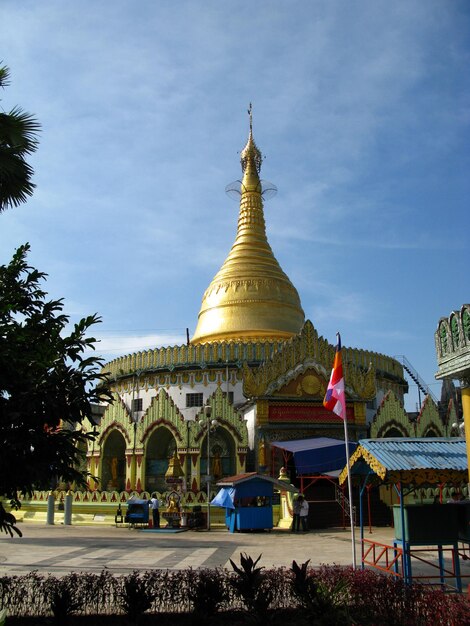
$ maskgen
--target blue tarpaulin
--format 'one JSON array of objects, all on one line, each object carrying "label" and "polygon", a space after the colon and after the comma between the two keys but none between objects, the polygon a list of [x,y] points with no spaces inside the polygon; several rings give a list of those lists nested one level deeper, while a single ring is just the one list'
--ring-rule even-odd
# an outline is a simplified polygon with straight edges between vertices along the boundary
[{"label": "blue tarpaulin", "polygon": [[[276,442],[272,442],[271,446],[284,450],[292,454],[297,475],[325,474],[337,470],[342,470],[346,465],[346,459],[345,444],[344,440],[340,440],[323,437],[313,438],[299,440]],[[357,446],[357,442],[349,441],[349,455],[352,455]]]},{"label": "blue tarpaulin", "polygon": [[223,508],[227,508],[234,509],[235,507],[234,503],[235,493],[235,488],[222,488],[213,499],[211,502],[211,505],[218,506]]}]

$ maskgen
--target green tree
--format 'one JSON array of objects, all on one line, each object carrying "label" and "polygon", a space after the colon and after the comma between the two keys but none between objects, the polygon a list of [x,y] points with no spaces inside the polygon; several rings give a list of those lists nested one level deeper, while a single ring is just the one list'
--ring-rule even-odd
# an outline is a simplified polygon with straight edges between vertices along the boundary
[{"label": "green tree", "polygon": [[[41,286],[47,276],[28,265],[26,259],[30,246],[26,244],[18,249],[9,264],[0,267],[0,494],[15,501],[18,493],[30,493],[34,488],[48,489],[56,479],[85,486],[87,474],[78,469],[84,444],[95,437],[95,431],[86,431],[84,421],[87,417],[92,423],[92,403],[112,401],[101,372],[102,359],[85,354],[95,347],[96,339],[86,336],[90,327],[101,320],[95,315],[84,318],[67,331],[69,319],[63,312],[63,300],[48,300]],[[2,522],[0,509],[0,527]]]},{"label": "green tree", "polygon": [[[37,136],[40,130],[40,125],[34,117],[16,105],[11,111],[7,113],[0,111],[0,213],[8,208],[15,207],[26,201],[33,193],[35,186],[32,182],[33,170],[25,159],[29,155],[36,151],[38,145]],[[0,88],[4,88],[9,85],[10,72],[7,66],[0,66]]]}]

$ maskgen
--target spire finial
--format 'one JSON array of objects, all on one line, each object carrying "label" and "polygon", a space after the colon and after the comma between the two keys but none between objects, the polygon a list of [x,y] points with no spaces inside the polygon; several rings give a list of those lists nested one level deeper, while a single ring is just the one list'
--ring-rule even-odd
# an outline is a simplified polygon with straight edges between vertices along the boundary
[{"label": "spire finial", "polygon": [[241,153],[241,160],[242,170],[244,173],[250,160],[251,160],[258,174],[260,171],[263,158],[261,153],[257,147],[253,139],[252,126],[252,104],[250,101],[249,106],[247,111],[249,116],[249,121],[250,125],[248,141]]}]

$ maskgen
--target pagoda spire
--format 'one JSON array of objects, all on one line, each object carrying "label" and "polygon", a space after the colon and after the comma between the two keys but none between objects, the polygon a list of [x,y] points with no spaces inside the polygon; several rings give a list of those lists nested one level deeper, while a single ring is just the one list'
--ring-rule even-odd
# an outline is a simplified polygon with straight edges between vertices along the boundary
[{"label": "pagoda spire", "polygon": [[304,315],[297,291],[281,268],[274,255],[267,239],[263,207],[262,184],[259,176],[263,157],[253,138],[252,105],[248,110],[250,123],[248,140],[240,155],[240,159],[243,176],[240,185],[240,206],[236,238],[227,258],[204,294],[195,333],[192,339],[192,344],[218,340],[286,339],[300,332],[304,321]]}]

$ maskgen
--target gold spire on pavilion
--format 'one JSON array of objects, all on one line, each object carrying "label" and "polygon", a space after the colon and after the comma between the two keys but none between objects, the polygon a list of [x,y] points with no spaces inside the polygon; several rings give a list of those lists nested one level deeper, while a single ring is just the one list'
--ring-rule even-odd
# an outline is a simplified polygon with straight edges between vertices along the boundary
[{"label": "gold spire on pavilion", "polygon": [[240,190],[241,198],[236,238],[228,256],[206,291],[203,297],[196,330],[192,340],[193,344],[224,340],[287,339],[300,332],[304,322],[304,314],[297,291],[278,263],[267,240],[263,208],[262,183],[259,176],[263,156],[253,140],[252,123],[252,109],[249,105],[250,127],[248,140],[240,156],[243,175]]}]

